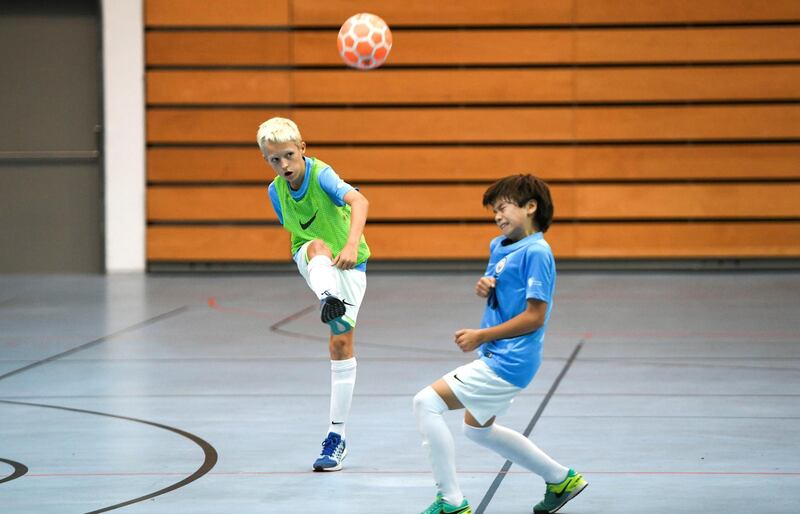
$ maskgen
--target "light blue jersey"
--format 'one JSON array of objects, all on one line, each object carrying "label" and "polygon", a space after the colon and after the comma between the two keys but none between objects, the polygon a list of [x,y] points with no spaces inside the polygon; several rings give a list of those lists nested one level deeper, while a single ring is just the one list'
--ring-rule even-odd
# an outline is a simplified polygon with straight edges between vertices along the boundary
[{"label": "light blue jersey", "polygon": [[540,231],[512,244],[503,245],[509,241],[503,236],[496,237],[490,244],[490,257],[485,276],[493,276],[496,280],[493,296],[489,298],[481,323],[481,328],[496,326],[513,318],[526,310],[528,299],[536,299],[547,303],[546,315],[543,325],[536,331],[515,337],[491,341],[483,344],[477,350],[480,357],[497,375],[513,385],[524,388],[529,384],[540,366],[544,336],[550,316],[555,289],[556,273],[554,258],[549,244],[544,240]]}]

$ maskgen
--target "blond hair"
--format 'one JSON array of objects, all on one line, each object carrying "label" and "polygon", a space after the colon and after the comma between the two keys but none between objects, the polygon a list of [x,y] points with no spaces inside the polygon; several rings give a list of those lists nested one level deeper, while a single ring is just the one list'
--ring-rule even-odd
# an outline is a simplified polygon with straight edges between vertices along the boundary
[{"label": "blond hair", "polygon": [[298,127],[293,121],[286,118],[274,117],[260,124],[257,134],[257,142],[263,153],[266,143],[281,144],[279,143],[293,142],[300,146],[302,139]]}]

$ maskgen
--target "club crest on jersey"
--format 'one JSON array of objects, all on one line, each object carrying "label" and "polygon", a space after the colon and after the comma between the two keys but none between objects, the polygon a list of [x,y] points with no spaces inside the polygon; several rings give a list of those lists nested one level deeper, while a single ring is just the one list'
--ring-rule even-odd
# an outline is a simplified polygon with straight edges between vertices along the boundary
[{"label": "club crest on jersey", "polygon": [[496,275],[501,273],[505,267],[507,261],[507,257],[503,257],[495,266],[495,268],[494,272]]}]

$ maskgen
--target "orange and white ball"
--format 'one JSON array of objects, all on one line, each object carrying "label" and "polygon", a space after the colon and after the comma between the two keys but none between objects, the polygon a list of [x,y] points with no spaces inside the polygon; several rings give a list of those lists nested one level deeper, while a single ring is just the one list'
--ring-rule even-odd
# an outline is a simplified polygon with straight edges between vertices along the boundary
[{"label": "orange and white ball", "polygon": [[339,53],[345,63],[351,67],[364,70],[373,69],[383,65],[392,49],[392,34],[390,29],[383,19],[373,14],[367,13],[359,13],[348,18],[341,27],[338,36],[337,44]]}]

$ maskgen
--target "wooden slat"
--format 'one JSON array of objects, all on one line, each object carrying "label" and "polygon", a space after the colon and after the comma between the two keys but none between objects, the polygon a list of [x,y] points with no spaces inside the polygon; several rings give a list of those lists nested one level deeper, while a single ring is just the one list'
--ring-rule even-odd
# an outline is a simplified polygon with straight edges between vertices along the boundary
[{"label": "wooden slat", "polygon": [[[223,2],[199,2],[187,0],[147,0],[145,12],[147,26],[272,26],[292,23],[296,26],[338,26],[352,13],[367,11],[379,14],[392,25],[434,26],[504,25],[595,24],[714,22],[771,21],[788,21],[800,19],[800,7],[795,0],[770,0],[766,2],[755,2],[750,0],[652,0],[644,2],[637,0],[575,0],[571,2],[560,0],[497,0],[490,2],[482,0],[463,0],[437,3],[432,15],[430,0],[369,0],[230,0]],[[289,7],[294,18],[289,20]]]},{"label": "wooden slat", "polygon": [[800,183],[757,183],[725,184],[638,184],[624,185],[614,184],[553,186],[553,193],[557,217],[598,220],[603,219],[719,219],[734,218],[746,221],[753,219],[800,218]]},{"label": "wooden slat", "polygon": [[[419,147],[403,148],[381,147],[309,147],[308,153],[327,162],[344,178],[355,183],[372,181],[391,182],[457,181],[468,180],[492,181],[512,173],[534,173],[547,180],[744,179],[800,178],[800,144],[760,145],[611,146],[551,147],[510,146],[500,149],[493,147]],[[181,148],[155,147],[147,150],[148,180],[156,182],[225,182],[250,181],[269,182],[274,176],[253,142],[250,148]],[[503,167],[485,165],[497,159],[498,150],[502,155]]]},{"label": "wooden slat", "polygon": [[198,262],[251,261],[264,261],[268,262],[289,261],[291,258],[289,234],[281,227],[190,227],[150,226],[147,231],[147,260],[152,261],[194,261]]},{"label": "wooden slat", "polygon": [[725,22],[770,21],[792,21],[800,19],[800,4],[794,0],[771,0],[767,2],[755,2],[751,0],[651,0],[643,2],[639,0],[574,0],[574,22],[581,24],[608,23],[613,24],[640,23]]},{"label": "wooden slat", "polygon": [[743,66],[707,67],[699,66],[669,68],[591,69],[579,69],[574,71],[574,102],[629,101],[719,101],[775,99],[800,99],[800,66]]},{"label": "wooden slat", "polygon": [[800,55],[800,27],[731,27],[729,28],[697,29],[652,29],[633,31],[624,29],[614,30],[575,30],[575,61],[580,62],[670,62],[745,61],[796,60]]},{"label": "wooden slat", "polygon": [[577,224],[569,235],[575,243],[574,247],[564,246],[562,257],[598,259],[653,258],[757,258],[800,257],[800,223],[731,223],[706,223],[632,224],[609,225]]},{"label": "wooden slat", "polygon": [[308,104],[401,104],[486,102],[491,103],[535,102],[563,102],[572,100],[573,72],[568,70],[383,70],[367,73],[358,73],[347,71],[308,70],[288,72],[282,71],[170,71],[154,70],[147,73],[148,99],[149,104],[248,104],[292,102],[297,105]]},{"label": "wooden slat", "polygon": [[364,11],[378,14],[392,26],[453,25],[457,26],[482,25],[525,25],[548,24],[569,24],[572,20],[572,5],[562,0],[497,0],[490,2],[480,0],[438,1],[433,9],[430,0],[377,0],[373,1],[353,0],[293,0],[294,23],[300,26],[340,25],[350,14]]},{"label": "wooden slat", "polygon": [[[551,189],[558,219],[614,219],[619,220],[732,218],[751,219],[800,218],[800,184],[650,184],[552,185]],[[215,187],[153,187],[147,190],[148,221],[277,221],[269,201],[265,186]],[[454,185],[402,186],[371,185],[360,187],[361,192],[370,200],[369,220],[490,220],[492,213],[481,205],[486,185]]]},{"label": "wooden slat", "polygon": [[[418,30],[396,31],[393,50],[387,62],[391,64],[520,64],[577,63],[724,62],[769,60],[797,60],[800,56],[800,27],[731,27],[726,28],[668,29],[633,30],[629,29],[534,30],[530,29],[458,31],[434,30]],[[295,32],[294,47],[296,63],[302,65],[337,64],[341,62],[330,35],[322,31]]]},{"label": "wooden slat", "polygon": [[595,69],[459,70],[383,70],[373,73],[351,73],[347,71],[227,71],[150,70],[147,74],[147,99],[149,104],[296,104],[422,104],[592,102],[610,101],[625,102],[657,101],[795,99],[800,98],[800,66],[753,66],[707,67],[697,66],[670,68]]},{"label": "wooden slat", "polygon": [[[542,64],[683,62],[687,63],[753,61],[787,61],[800,59],[800,27],[729,27],[723,28],[652,29],[645,30],[619,29],[546,30],[528,29],[452,31],[448,30],[394,30],[394,45],[387,64],[418,65]],[[336,48],[336,29],[289,32],[249,31],[207,31],[147,32],[146,37],[146,61],[149,66],[162,65],[180,66],[203,65],[287,65],[291,63],[303,66],[326,65],[343,65]]]},{"label": "wooden slat", "polygon": [[[148,221],[278,221],[269,201],[266,186],[231,187],[166,187],[150,186],[147,191]],[[383,186],[373,185],[360,188],[370,201],[369,219],[374,220],[491,220],[491,213],[482,207],[481,201],[485,186],[454,185],[450,186]]]},{"label": "wooden slat", "polygon": [[289,14],[289,8],[292,2],[285,0],[233,0],[202,2],[194,0],[145,0],[145,26],[150,27],[175,26],[185,27],[198,26],[286,26],[290,23]]},{"label": "wooden slat", "polygon": [[[750,223],[719,222],[715,223],[629,223],[555,224],[547,234],[557,259],[694,258],[800,258],[800,222]],[[214,262],[227,261],[288,262],[290,258],[288,237],[281,227],[182,227],[152,226],[147,232],[147,257],[149,261],[174,262]],[[499,233],[492,224],[404,225],[370,225],[365,232],[373,254],[372,260],[394,260],[485,259],[488,255],[488,242]]]},{"label": "wooden slat", "polygon": [[755,106],[673,107],[613,108],[580,109],[575,112],[574,139],[595,141],[646,140],[695,140],[712,139],[751,140],[800,137],[800,105],[783,105]]},{"label": "wooden slat", "polygon": [[147,102],[151,105],[168,104],[281,104],[298,103],[293,97],[294,87],[292,73],[285,71],[175,71],[152,70],[146,73]]},{"label": "wooden slat", "polygon": [[262,121],[273,116],[284,116],[295,119],[307,141],[335,143],[377,142],[493,141],[562,141],[571,139],[573,112],[569,109],[361,109],[356,112],[348,110],[310,109],[280,110],[260,109],[160,109],[147,111],[149,143],[176,143],[181,142],[204,143],[249,143],[253,141],[255,132]]},{"label": "wooden slat", "polygon": [[283,116],[295,119],[308,142],[350,144],[357,143],[506,142],[609,141],[706,140],[711,139],[752,140],[800,138],[800,106],[796,105],[728,106],[561,108],[457,108],[361,109],[354,111],[347,109],[300,109],[286,110],[256,109],[152,109],[147,112],[148,143],[252,143],[257,128],[263,120],[273,116]]},{"label": "wooden slat", "polygon": [[[149,32],[145,33],[146,53],[146,62],[147,66],[210,65],[232,66],[239,65],[259,65],[286,66],[291,64],[291,35],[287,32],[254,31],[216,32],[178,31],[180,32]],[[334,35],[333,46],[336,54],[335,35]]]}]

